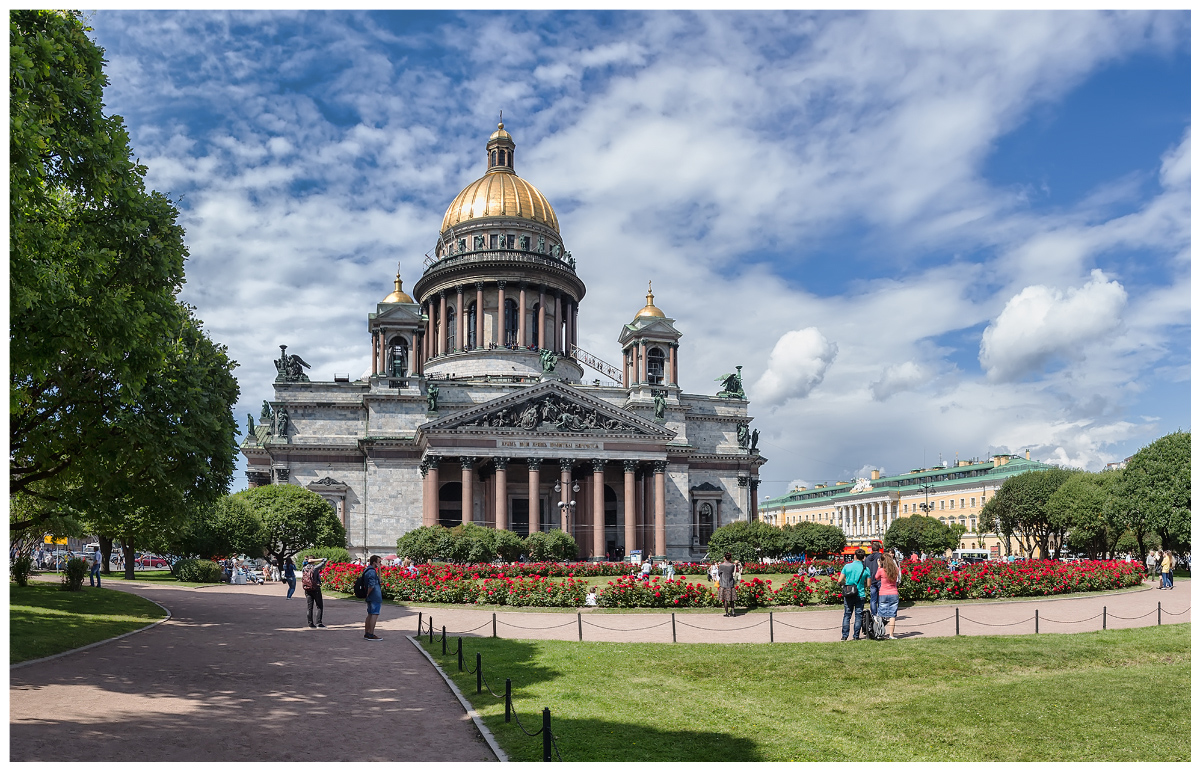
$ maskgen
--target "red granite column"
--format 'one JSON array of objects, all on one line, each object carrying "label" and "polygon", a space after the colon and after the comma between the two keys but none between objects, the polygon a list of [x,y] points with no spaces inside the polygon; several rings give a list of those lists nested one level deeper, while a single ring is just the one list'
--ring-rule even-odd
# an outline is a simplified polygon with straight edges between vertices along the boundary
[{"label": "red granite column", "polygon": [[625,460],[623,464],[624,470],[624,510],[625,550],[626,555],[637,548],[635,489],[635,473],[637,465],[637,460]]},{"label": "red granite column", "polygon": [[654,532],[655,548],[655,556],[666,556],[666,537],[665,520],[666,516],[665,505],[665,473],[667,462],[658,460],[654,465],[654,474],[655,514],[654,518],[655,528]]},{"label": "red granite column", "polygon": [[476,325],[475,348],[484,348],[484,319],[483,282],[476,282]]},{"label": "red granite column", "polygon": [[508,520],[507,491],[507,466],[508,458],[495,458],[496,469],[495,474],[495,530],[509,529]]},{"label": "red granite column", "polygon": [[561,293],[555,291],[555,306],[554,333],[552,339],[553,344],[552,349],[557,353],[562,353],[563,349],[562,344],[562,310]]},{"label": "red granite column", "polygon": [[[560,502],[567,505],[571,499],[571,470],[573,463],[571,459],[560,459],[560,485],[561,489],[560,498]],[[569,505],[560,507],[560,529],[564,532],[570,532],[567,521],[570,509]]]},{"label": "red granite column", "polygon": [[439,291],[440,302],[438,324],[437,354],[440,356],[446,354],[446,339],[447,333],[446,310],[446,299],[444,291]]},{"label": "red granite column", "polygon": [[592,557],[598,559],[603,559],[605,552],[605,523],[604,500],[604,474],[605,460],[595,459],[592,462],[593,473],[592,480],[592,525],[593,529],[592,546]]},{"label": "red granite column", "polygon": [[531,458],[527,460],[528,472],[529,527],[530,532],[540,531],[540,472],[541,458]]},{"label": "red granite column", "polygon": [[519,291],[518,344],[523,348],[527,347],[530,343],[527,334],[526,315],[527,311],[526,304],[526,290],[525,283],[521,282]]},{"label": "red granite column", "polygon": [[501,280],[498,284],[498,317],[497,322],[498,338],[496,342],[498,346],[504,346],[506,338],[505,288],[505,282]]},{"label": "red granite column", "polygon": [[676,354],[676,346],[673,344],[668,344],[668,358],[669,358],[667,370],[668,384],[673,385],[677,385]]},{"label": "red granite column", "polygon": [[460,461],[462,472],[462,521],[464,523],[473,521],[473,481],[474,475],[473,468],[475,459],[472,457],[461,457]]},{"label": "red granite column", "polygon": [[467,316],[465,306],[463,301],[464,295],[463,286],[459,285],[457,289],[456,305],[457,319],[456,344],[459,349],[466,349],[466,328]]},{"label": "red granite column", "polygon": [[548,348],[545,331],[546,304],[545,297],[545,287],[543,284],[539,289],[538,336],[539,348],[543,349]]},{"label": "red granite column", "polygon": [[375,374],[379,371],[378,366],[378,338],[379,334],[377,331],[372,334],[372,366],[371,373]]}]

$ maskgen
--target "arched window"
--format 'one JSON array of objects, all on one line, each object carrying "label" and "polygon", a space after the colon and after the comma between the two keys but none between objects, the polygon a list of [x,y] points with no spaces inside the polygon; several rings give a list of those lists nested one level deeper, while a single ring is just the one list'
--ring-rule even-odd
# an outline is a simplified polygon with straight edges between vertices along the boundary
[{"label": "arched window", "polygon": [[490,161],[490,166],[493,167],[497,165],[497,151],[492,151]]},{"label": "arched window", "polygon": [[540,314],[540,303],[534,303],[532,310],[532,333],[531,337],[532,339],[530,344],[541,350],[542,332],[539,322]]},{"label": "arched window", "polygon": [[467,349],[474,349],[478,347],[476,334],[477,328],[477,306],[476,302],[471,302],[468,307],[467,312]]},{"label": "arched window", "polygon": [[657,385],[662,384],[664,375],[664,363],[665,359],[663,351],[659,348],[655,347],[648,350],[647,355],[647,375],[649,383],[653,385]]},{"label": "arched window", "polygon": [[455,351],[457,342],[457,315],[453,306],[448,306],[446,314],[446,349],[447,353]]},{"label": "arched window", "polygon": [[389,345],[389,361],[388,374],[392,377],[402,377],[406,375],[408,370],[408,352],[409,350],[407,340],[402,336],[397,336],[392,339]]},{"label": "arched window", "polygon": [[517,345],[519,330],[518,324],[519,318],[519,307],[517,302],[510,298],[506,298],[505,303],[505,335],[504,346],[510,346]]}]

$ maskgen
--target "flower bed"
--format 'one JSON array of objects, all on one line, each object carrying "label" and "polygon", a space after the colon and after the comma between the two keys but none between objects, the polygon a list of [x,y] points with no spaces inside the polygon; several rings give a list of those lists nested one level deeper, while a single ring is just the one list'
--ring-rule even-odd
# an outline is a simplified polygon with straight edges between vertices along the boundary
[{"label": "flower bed", "polygon": [[[646,582],[629,575],[630,566],[619,563],[536,563],[515,565],[423,565],[415,577],[406,576],[400,568],[380,568],[383,598],[403,601],[545,607],[582,607],[589,586],[597,585],[599,606],[615,608],[667,608],[710,607],[719,605],[715,591],[710,584],[691,582],[684,578],[668,581],[656,575]],[[1117,589],[1139,585],[1145,576],[1144,566],[1120,561],[981,563],[951,571],[945,562],[934,560],[916,563],[904,562],[900,598],[907,601],[1042,596]],[[756,578],[738,584],[738,607],[837,605],[842,603],[835,576],[796,575],[776,589],[770,581]],[[340,563],[326,566],[322,575],[325,586],[349,594],[362,566]],[[617,579],[602,585],[588,579],[613,574]],[[620,566],[619,574],[599,572]],[[747,574],[759,566],[746,565]],[[838,563],[817,563],[837,567]]]}]

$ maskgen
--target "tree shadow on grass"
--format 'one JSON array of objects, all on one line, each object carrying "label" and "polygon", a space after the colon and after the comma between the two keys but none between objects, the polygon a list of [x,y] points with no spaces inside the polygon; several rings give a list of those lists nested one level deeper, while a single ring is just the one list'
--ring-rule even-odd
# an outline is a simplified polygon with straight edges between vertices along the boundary
[{"label": "tree shadow on grass", "polygon": [[[667,762],[760,761],[766,760],[756,743],[750,739],[714,730],[673,731],[656,729],[646,725],[552,716],[552,732],[556,738],[557,747],[564,762]],[[514,723],[504,724],[502,716],[496,724],[489,720],[488,725],[513,761],[542,761],[542,737],[527,737]],[[541,715],[540,710],[520,716],[527,729],[534,731],[541,727]]]}]

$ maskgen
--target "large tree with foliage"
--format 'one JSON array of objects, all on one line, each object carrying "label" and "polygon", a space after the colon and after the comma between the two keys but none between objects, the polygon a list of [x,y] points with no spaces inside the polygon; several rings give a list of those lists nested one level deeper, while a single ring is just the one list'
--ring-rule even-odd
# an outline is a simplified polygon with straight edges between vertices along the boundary
[{"label": "large tree with foliage", "polygon": [[346,535],[344,527],[338,518],[332,505],[319,495],[298,485],[286,484],[272,484],[235,493],[233,497],[242,499],[262,522],[261,544],[264,554],[282,570],[285,560],[303,549],[311,547],[346,547]]},{"label": "large tree with foliage", "polygon": [[1073,550],[1087,553],[1091,559],[1110,557],[1121,530],[1112,523],[1105,509],[1112,484],[1119,475],[1112,471],[1100,473],[1080,472],[1073,473],[1049,498],[1046,504],[1049,518],[1067,524],[1066,544]]},{"label": "large tree with foliage", "polygon": [[765,557],[775,558],[783,555],[789,546],[782,529],[761,521],[736,521],[715,529],[710,537],[708,545],[708,557],[710,561],[721,561],[725,552],[729,552],[735,560],[746,562],[759,561]]},{"label": "large tree with foliage", "polygon": [[1073,473],[1065,469],[1053,468],[1046,470],[1025,472],[1008,478],[997,492],[983,507],[980,516],[985,519],[998,521],[997,528],[1001,534],[1016,539],[1025,557],[1031,557],[1036,548],[1043,558],[1050,558],[1051,548],[1059,549],[1070,523],[1060,517],[1060,512],[1048,510],[1047,503],[1054,493]]},{"label": "large tree with foliage", "polygon": [[1162,437],[1142,448],[1130,458],[1119,478],[1114,482],[1109,507],[1110,516],[1118,526],[1131,532],[1138,546],[1139,557],[1145,559],[1147,533],[1154,533],[1164,547],[1178,551],[1190,549],[1191,527],[1190,500],[1190,432],[1179,431]]},{"label": "large tree with foliage", "polygon": [[838,553],[843,550],[847,542],[844,532],[839,527],[813,522],[801,522],[794,524],[789,524],[782,527],[784,547],[780,556],[789,557],[798,557],[805,554],[808,558]]},{"label": "large tree with foliage", "polygon": [[890,525],[884,535],[883,542],[884,547],[889,550],[900,550],[904,555],[919,554],[941,555],[948,549],[957,548],[959,541],[959,531],[950,527],[933,517],[922,515],[912,515],[899,518]]},{"label": "large tree with foliage", "polygon": [[[177,301],[186,253],[176,209],[167,198],[144,188],[145,168],[133,162],[121,117],[103,115],[103,51],[88,39],[78,12],[12,11],[10,21],[10,493],[46,503],[26,508],[33,516],[9,522],[12,530],[35,528],[64,509],[78,511],[110,547],[112,537],[134,538],[178,525],[188,507],[209,504],[227,489],[234,465],[236,426],[230,410],[239,393],[225,349],[208,340],[190,309]],[[131,558],[134,541],[123,544]]]}]

